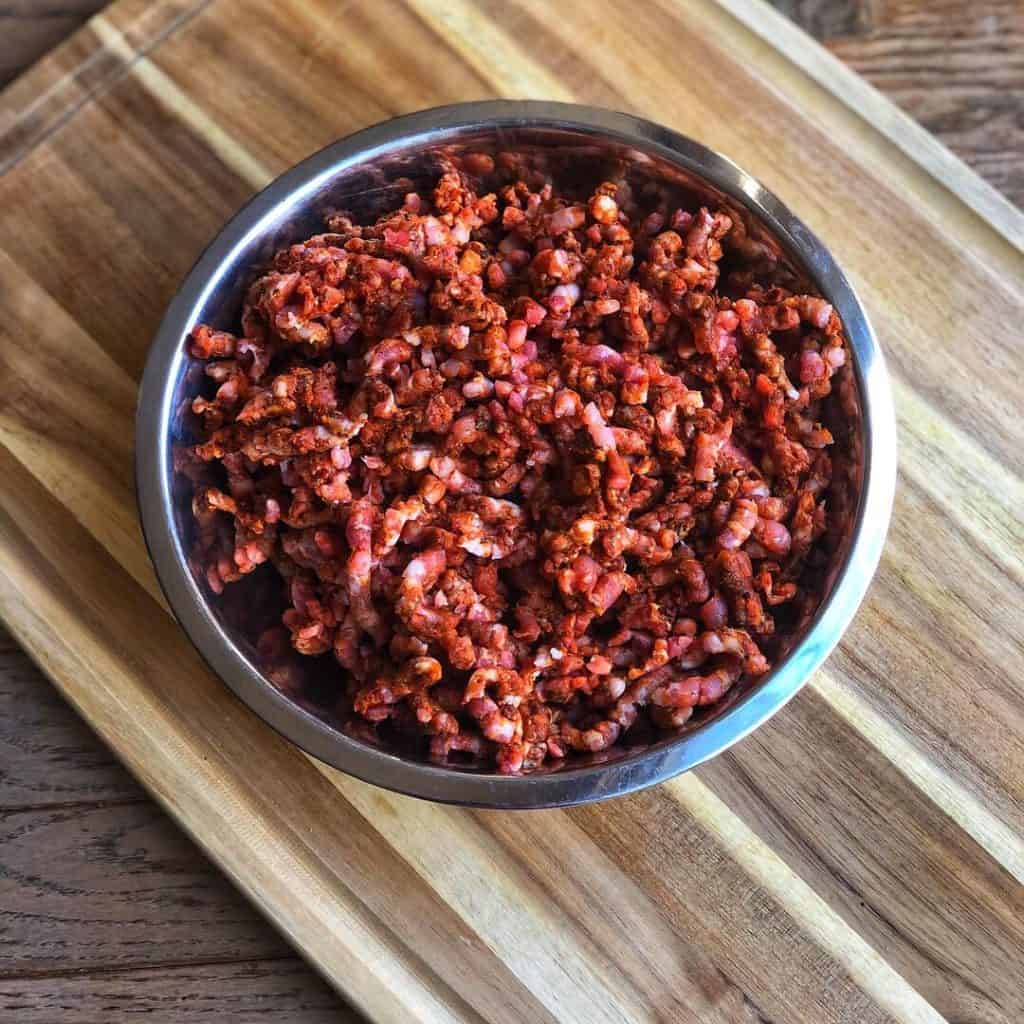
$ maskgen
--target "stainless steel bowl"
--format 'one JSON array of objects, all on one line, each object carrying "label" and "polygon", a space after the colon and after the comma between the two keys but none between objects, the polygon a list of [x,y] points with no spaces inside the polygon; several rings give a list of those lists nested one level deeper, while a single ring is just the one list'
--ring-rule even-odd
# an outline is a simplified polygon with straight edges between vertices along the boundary
[{"label": "stainless steel bowl", "polygon": [[[228,224],[197,262],[172,302],[152,346],[142,384],[137,417],[136,464],[138,499],[145,536],[161,585],[178,620],[209,665],[255,713],[299,747],[353,776],[400,792],[444,802],[505,808],[566,805],[621,795],[665,780],[720,753],[780,710],[824,660],[851,621],[879,560],[890,514],[896,473],[894,413],[882,355],[862,304],[824,246],[779,200],[731,161],[662,126],[620,113],[559,103],[496,101],[455,105],[411,114],[367,129],[331,145],[294,167],[248,203]],[[261,672],[253,638],[258,619],[279,587],[269,567],[228,588],[224,600],[213,600],[188,569],[185,552],[191,527],[188,486],[172,473],[171,446],[186,430],[182,411],[197,388],[197,369],[185,352],[184,337],[198,320],[230,329],[237,321],[243,290],[279,247],[321,231],[323,211],[342,206],[368,215],[393,206],[410,179],[426,182],[436,170],[439,156],[478,151],[544,153],[568,175],[599,180],[609,165],[639,180],[665,182],[685,193],[728,208],[745,225],[751,244],[774,256],[795,279],[803,278],[839,310],[854,358],[835,391],[849,429],[834,501],[846,505],[848,528],[834,545],[824,601],[774,670],[681,730],[645,747],[622,747],[555,770],[521,777],[443,767],[411,760],[343,733],[330,711],[311,696],[286,695]]]}]

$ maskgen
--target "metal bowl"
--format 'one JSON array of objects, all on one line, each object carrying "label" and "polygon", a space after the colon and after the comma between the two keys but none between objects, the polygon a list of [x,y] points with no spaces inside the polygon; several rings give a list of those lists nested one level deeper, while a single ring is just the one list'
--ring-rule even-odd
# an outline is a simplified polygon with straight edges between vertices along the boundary
[{"label": "metal bowl", "polygon": [[[136,464],[138,499],[145,536],[161,585],[178,620],[209,665],[253,711],[284,736],[314,756],[360,779],[424,799],[489,807],[523,808],[573,804],[625,794],[667,779],[722,752],[778,711],[799,689],[836,644],[862,600],[881,553],[892,504],[896,471],[894,414],[882,355],[862,304],[824,246],[779,200],[731,161],[662,126],[620,113],[560,103],[496,101],[455,105],[411,114],[367,129],[331,145],[296,166],[251,200],[226,226],[195,265],[172,302],[152,346],[142,384],[137,417]],[[185,353],[184,338],[198,320],[232,330],[245,289],[278,248],[320,231],[325,210],[340,207],[368,216],[396,206],[410,179],[427,185],[441,158],[481,151],[541,155],[569,178],[597,183],[610,168],[640,182],[661,182],[688,197],[726,207],[746,228],[750,245],[831,302],[843,319],[853,357],[834,390],[845,434],[831,504],[843,506],[846,526],[834,540],[822,605],[793,637],[788,652],[768,675],[736,691],[678,732],[640,747],[625,746],[522,778],[422,763],[345,733],[327,704],[317,703],[315,668],[307,665],[308,690],[283,692],[261,671],[254,635],[281,588],[269,565],[229,588],[215,601],[187,567],[186,551],[192,526],[187,482],[172,472],[171,445],[186,436],[188,396],[196,393],[200,369]]]}]

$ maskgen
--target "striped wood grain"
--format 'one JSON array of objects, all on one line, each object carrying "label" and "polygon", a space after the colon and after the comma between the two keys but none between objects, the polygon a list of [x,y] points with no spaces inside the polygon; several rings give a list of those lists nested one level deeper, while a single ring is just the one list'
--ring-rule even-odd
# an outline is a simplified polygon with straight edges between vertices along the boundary
[{"label": "striped wood grain", "polygon": [[[1024,735],[1019,627],[1022,583],[1021,349],[1010,337],[1024,307],[1021,215],[873,93],[830,89],[835,62],[802,36],[773,37],[773,14],[760,4],[545,5],[537,3],[145,4],[121,0],[0,99],[0,185],[0,376],[0,616],[118,755],[330,980],[374,1020],[703,1021],[1018,1021],[1024,1014]],[[868,303],[891,362],[900,417],[901,484],[889,548],[868,603],[825,671],[778,717],[739,747],[689,777],[609,805],[513,816],[437,807],[378,791],[312,762],[261,725],[209,675],[165,611],[136,528],[131,478],[131,413],[147,342],[181,275],[227,215],[269,177],[333,137],[407,109],[491,95],[557,96],[633,110],[689,133],[734,157],[794,207],[826,240]]]}]

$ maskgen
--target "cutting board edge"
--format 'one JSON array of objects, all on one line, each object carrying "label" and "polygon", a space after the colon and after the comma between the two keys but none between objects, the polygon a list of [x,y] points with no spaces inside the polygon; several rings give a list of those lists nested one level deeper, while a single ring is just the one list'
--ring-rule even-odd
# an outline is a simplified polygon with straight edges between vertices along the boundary
[{"label": "cutting board edge", "polygon": [[928,175],[967,206],[994,231],[1018,251],[1024,251],[1024,212],[917,121],[800,27],[763,0],[715,0],[716,4],[736,21],[800,70],[818,86],[837,100],[877,132]]}]

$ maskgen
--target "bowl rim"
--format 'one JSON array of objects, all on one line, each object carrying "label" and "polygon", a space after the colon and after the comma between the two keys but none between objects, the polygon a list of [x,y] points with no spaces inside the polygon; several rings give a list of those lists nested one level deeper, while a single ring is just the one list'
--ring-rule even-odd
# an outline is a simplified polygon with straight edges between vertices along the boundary
[{"label": "bowl rim", "polygon": [[[667,780],[726,750],[771,717],[793,697],[833,649],[861,603],[880,558],[891,513],[896,481],[896,432],[893,402],[881,349],[861,300],[824,245],[777,197],[728,158],[675,131],[634,115],[581,105],[547,101],[495,100],[456,104],[419,111],[368,127],[328,145],[291,168],[248,201],[225,225],[195,263],[172,300],[151,345],[140,388],[136,418],[136,493],[144,537],[163,593],[188,638],[213,671],[261,719],[308,754],[359,779],[402,793],[443,803],[509,809],[567,806],[623,795]],[[860,398],[864,460],[863,485],[850,544],[830,594],[820,606],[801,641],[762,681],[703,727],[647,750],[605,763],[519,776],[469,772],[410,760],[351,739],[280,693],[256,668],[217,621],[189,568],[173,521],[169,435],[175,379],[185,355],[183,340],[213,290],[243,249],[339,172],[400,147],[433,144],[471,130],[506,127],[559,129],[626,144],[677,164],[749,208],[802,268],[844,321]]]}]

